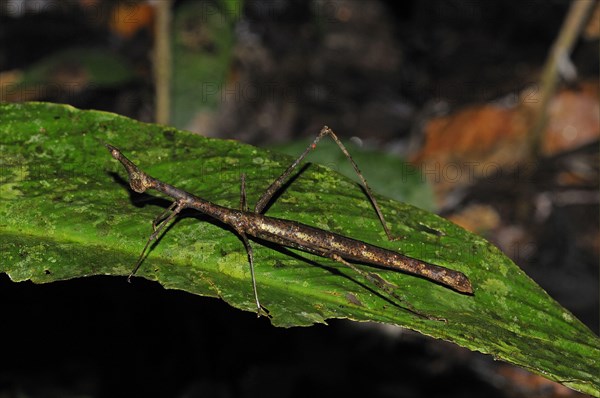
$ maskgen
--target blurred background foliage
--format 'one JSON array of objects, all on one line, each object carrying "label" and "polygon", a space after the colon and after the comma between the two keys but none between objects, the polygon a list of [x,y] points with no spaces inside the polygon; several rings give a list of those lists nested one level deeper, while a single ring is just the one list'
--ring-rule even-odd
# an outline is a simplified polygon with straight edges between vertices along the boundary
[{"label": "blurred background foliage", "polygon": [[[231,138],[296,154],[325,123],[339,135],[355,144],[351,150],[377,192],[436,211],[466,228],[480,233],[499,247],[560,302],[598,334],[599,180],[598,29],[600,14],[597,0],[495,1],[477,2],[453,0],[404,1],[378,0],[184,0],[170,1],[166,17],[171,22],[167,35],[157,26],[166,1],[100,0],[7,0],[0,2],[0,102],[43,101],[67,103],[80,108],[106,110],[149,122],[156,121],[158,104],[157,60],[170,60],[167,123],[208,136]],[[161,297],[196,314],[207,301],[164,292],[152,285],[142,287],[140,295],[105,279],[42,287],[15,285],[0,277],[2,302],[15,302],[29,295],[61,307],[66,324],[79,315],[90,332],[97,319],[84,308],[72,309],[64,300],[65,295],[85,295],[80,289],[91,289],[121,317],[129,333],[147,333],[151,316],[164,321],[172,316]],[[478,358],[465,361],[458,372],[472,380],[471,387],[490,396],[550,396],[567,392],[511,369],[487,363],[484,372],[474,371]],[[572,48],[557,66],[558,89],[546,91],[542,77],[555,40],[568,29],[563,24],[572,4],[591,4],[577,28]],[[405,336],[388,344],[404,347],[409,340],[415,357],[432,355],[442,362],[436,370],[424,365],[420,381],[457,377],[448,363],[457,363],[430,341]],[[245,372],[235,390],[219,377],[188,378],[189,389],[236,393],[251,390],[253,375]],[[343,172],[345,165],[327,143],[311,158]],[[545,117],[540,149],[532,154],[528,143],[538,115]],[[14,371],[0,375],[0,385],[19,390],[21,373]],[[21,306],[42,320],[45,316],[33,300]],[[128,307],[146,306],[151,302],[157,311],[132,309],[136,323],[129,316]],[[186,370],[172,365],[169,380],[177,380]],[[170,54],[160,53],[156,44],[162,39],[170,43]],[[187,319],[183,329],[198,332],[200,322]],[[31,321],[16,312],[11,322],[29,326]],[[98,302],[89,307],[109,318],[108,310]],[[264,374],[275,365],[252,367],[254,374]],[[107,287],[114,289],[120,300],[108,299]],[[35,376],[39,386],[46,373],[41,370]],[[210,322],[230,324],[216,315]],[[240,314],[243,329],[250,323]],[[176,362],[171,353],[161,359]],[[423,383],[417,383],[414,391],[422,391]],[[272,332],[285,342],[281,331]]]}]

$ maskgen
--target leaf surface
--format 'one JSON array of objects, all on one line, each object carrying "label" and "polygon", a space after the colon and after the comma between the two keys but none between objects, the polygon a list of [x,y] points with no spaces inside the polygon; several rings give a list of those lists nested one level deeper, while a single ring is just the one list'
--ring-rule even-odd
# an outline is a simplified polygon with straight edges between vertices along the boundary
[{"label": "leaf surface", "polygon": [[[273,245],[253,244],[259,293],[276,326],[307,326],[334,317],[399,325],[513,363],[578,390],[592,394],[599,393],[600,340],[490,243],[431,213],[377,196],[392,231],[405,238],[396,242],[388,242],[368,200],[355,183],[323,167],[311,164],[291,183],[267,211],[270,216],[291,219],[365,241],[465,273],[474,285],[474,296],[463,295],[421,278],[393,271],[375,270],[379,275],[398,287],[396,292],[403,302],[385,296],[352,270],[329,260]],[[150,232],[150,222],[171,203],[156,193],[138,195],[129,190],[124,169],[107,153],[104,142],[117,146],[144,171],[157,178],[218,204],[238,208],[241,172],[247,173],[247,195],[251,207],[271,181],[288,166],[292,158],[232,141],[209,139],[163,126],[142,123],[109,113],[77,110],[69,106],[35,103],[0,105],[1,168],[0,183],[0,247],[2,251],[1,269],[15,282],[28,280],[43,283],[93,275],[128,275]],[[222,299],[238,309],[255,311],[247,257],[242,242],[229,228],[196,213],[186,212],[152,249],[138,275],[160,282],[164,287]],[[408,304],[423,313],[448,320],[444,322],[424,319],[402,308]]]}]

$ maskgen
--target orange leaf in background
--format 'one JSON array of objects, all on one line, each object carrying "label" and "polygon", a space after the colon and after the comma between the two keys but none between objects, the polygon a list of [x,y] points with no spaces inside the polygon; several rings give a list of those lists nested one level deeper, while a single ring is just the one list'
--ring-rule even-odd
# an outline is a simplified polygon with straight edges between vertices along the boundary
[{"label": "orange leaf in background", "polygon": [[549,118],[543,144],[543,155],[552,155],[579,147],[597,140],[600,134],[600,106],[598,96],[598,82],[586,82],[577,90],[564,90],[558,93],[552,100],[548,107]]},{"label": "orange leaf in background", "polygon": [[[23,72],[15,69],[14,70],[4,71],[0,72],[0,81],[2,85],[0,89],[0,102],[8,102],[27,101],[32,100],[29,92],[25,93],[24,90],[19,90],[19,85],[22,81],[23,77]],[[37,98],[34,95],[33,99]]]},{"label": "orange leaf in background", "polygon": [[509,365],[501,364],[498,368],[496,375],[497,383],[505,385],[505,389],[516,393],[521,396],[559,398],[571,398],[585,397],[585,395],[570,389],[560,384],[518,368]]},{"label": "orange leaf in background", "polygon": [[499,147],[513,141],[521,141],[516,137],[525,133],[523,121],[519,120],[514,109],[505,108],[493,105],[479,105],[464,109],[454,114],[433,119],[429,121],[425,128],[426,143],[422,151],[412,160],[417,163],[421,161],[434,158],[438,160],[456,161],[463,161],[471,159],[482,159],[489,158],[493,152],[497,152]]},{"label": "orange leaf in background", "polygon": [[447,218],[456,224],[468,230],[482,235],[489,231],[497,228],[500,226],[501,218],[496,209],[489,205],[477,204],[473,204],[456,213],[451,214]]},{"label": "orange leaf in background", "polygon": [[597,3],[592,13],[584,30],[584,38],[591,40],[598,39],[600,36],[600,3]]},{"label": "orange leaf in background", "polygon": [[111,31],[125,39],[132,38],[139,30],[146,29],[152,31],[152,29],[154,18],[154,7],[146,2],[137,3],[129,2],[117,2],[115,6],[112,10],[109,22],[109,27]]},{"label": "orange leaf in background", "polygon": [[527,127],[525,115],[514,109],[492,105],[481,105],[467,108],[455,114],[433,119],[425,127],[425,144],[421,152],[411,160],[423,173],[433,185],[434,191],[438,199],[439,205],[443,206],[446,194],[456,188],[472,184],[476,179],[497,171],[524,158],[526,154],[525,138]]},{"label": "orange leaf in background", "polygon": [[[468,185],[478,178],[488,176],[494,171],[509,170],[528,160],[528,135],[532,128],[533,116],[537,103],[524,103],[511,108],[494,105],[481,105],[469,107],[451,115],[432,119],[425,127],[425,146],[411,161],[422,169],[434,185],[438,198],[442,200],[446,193],[456,187]],[[548,119],[542,145],[544,155],[547,156],[574,149],[594,141],[600,137],[600,106],[598,96],[598,81],[581,84],[577,89],[563,89],[554,96],[548,105]]]}]

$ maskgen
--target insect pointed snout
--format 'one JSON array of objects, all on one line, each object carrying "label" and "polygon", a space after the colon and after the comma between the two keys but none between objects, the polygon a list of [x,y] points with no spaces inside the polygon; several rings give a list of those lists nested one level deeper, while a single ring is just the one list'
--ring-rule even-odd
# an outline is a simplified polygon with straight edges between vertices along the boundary
[{"label": "insect pointed snout", "polygon": [[111,154],[111,156],[120,162],[124,167],[128,173],[130,182],[131,189],[138,193],[143,193],[148,189],[154,187],[153,179],[141,170],[127,158],[122,153],[119,149],[109,144],[105,143],[105,145]]},{"label": "insect pointed snout", "polygon": [[113,158],[119,160],[119,156],[120,152],[117,148],[107,143],[104,143],[104,145],[108,150]]}]

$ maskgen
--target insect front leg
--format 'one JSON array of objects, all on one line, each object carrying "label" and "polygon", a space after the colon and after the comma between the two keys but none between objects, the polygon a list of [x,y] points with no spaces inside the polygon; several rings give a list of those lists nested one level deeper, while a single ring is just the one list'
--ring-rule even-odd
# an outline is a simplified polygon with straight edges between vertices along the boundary
[{"label": "insect front leg", "polygon": [[[157,238],[165,228],[187,205],[182,201],[175,201],[163,212],[152,221],[152,228],[153,232],[148,239],[138,259],[134,268],[127,278],[128,282],[131,282],[131,279],[139,269],[145,257],[145,255],[152,242],[157,239]],[[165,218],[168,213],[169,215]]]}]

